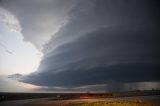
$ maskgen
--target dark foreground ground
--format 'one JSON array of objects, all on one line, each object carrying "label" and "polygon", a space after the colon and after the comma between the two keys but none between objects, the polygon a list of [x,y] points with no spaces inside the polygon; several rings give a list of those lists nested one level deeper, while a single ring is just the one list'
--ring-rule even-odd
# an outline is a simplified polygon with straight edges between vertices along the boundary
[{"label": "dark foreground ground", "polygon": [[0,105],[1,106],[160,106],[160,92],[158,91],[133,91],[131,92],[112,93],[0,93],[1,98]]},{"label": "dark foreground ground", "polygon": [[79,99],[63,100],[55,100],[51,98],[46,98],[34,99],[20,100],[6,101],[0,102],[0,106],[160,106],[160,96],[156,95],[157,96],[146,96],[130,97],[126,97],[110,98],[104,98],[88,99]]}]

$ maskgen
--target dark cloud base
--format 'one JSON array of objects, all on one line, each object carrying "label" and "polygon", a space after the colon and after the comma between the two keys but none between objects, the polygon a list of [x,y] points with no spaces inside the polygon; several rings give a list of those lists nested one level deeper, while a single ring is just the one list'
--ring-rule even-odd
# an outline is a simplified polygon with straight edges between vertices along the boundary
[{"label": "dark cloud base", "polygon": [[[59,46],[54,50],[47,54],[41,63],[38,71],[27,76],[23,78],[23,82],[30,83],[45,86],[50,86],[73,87],[98,84],[105,84],[111,82],[122,82],[122,83],[150,81],[159,81],[159,72],[160,68],[158,60],[159,58],[159,53],[158,46],[159,42],[157,42],[158,34],[153,31],[153,29],[145,31],[138,28],[134,30],[128,27],[118,26],[116,27],[108,28],[104,28],[87,34],[73,41],[63,45]],[[154,36],[150,35],[154,34]]]},{"label": "dark cloud base", "polygon": [[22,81],[29,83],[45,86],[54,86],[71,87],[88,85],[97,84],[104,84],[112,82],[120,82],[124,83],[129,82],[134,82],[153,81],[160,81],[159,72],[160,68],[159,64],[143,64],[145,63],[140,64],[136,63],[137,64],[122,64],[105,67],[97,67],[92,69],[84,70],[70,70],[54,74],[46,73],[32,74]]}]

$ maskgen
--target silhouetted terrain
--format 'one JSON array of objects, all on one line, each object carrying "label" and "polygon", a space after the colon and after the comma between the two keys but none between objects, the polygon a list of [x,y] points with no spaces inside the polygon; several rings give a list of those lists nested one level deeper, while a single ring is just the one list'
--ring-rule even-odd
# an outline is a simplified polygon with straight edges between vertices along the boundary
[{"label": "silhouetted terrain", "polygon": [[75,99],[85,99],[102,98],[106,98],[123,97],[140,96],[158,95],[160,95],[160,90],[153,90],[151,91],[136,91],[120,92],[104,93],[0,93],[0,99],[1,101],[14,100],[32,99],[37,98],[47,98],[52,97],[53,100],[58,100]]}]

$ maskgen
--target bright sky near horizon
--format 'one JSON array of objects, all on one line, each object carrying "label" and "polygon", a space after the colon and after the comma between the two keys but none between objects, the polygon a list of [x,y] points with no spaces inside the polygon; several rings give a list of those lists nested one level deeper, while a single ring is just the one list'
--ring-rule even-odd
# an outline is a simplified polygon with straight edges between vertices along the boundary
[{"label": "bright sky near horizon", "polygon": [[0,69],[1,75],[8,75],[17,73],[24,74],[28,74],[36,70],[39,64],[41,59],[42,53],[35,48],[32,43],[26,42],[24,41],[22,35],[18,32],[11,31],[4,23],[0,23],[0,59]]}]

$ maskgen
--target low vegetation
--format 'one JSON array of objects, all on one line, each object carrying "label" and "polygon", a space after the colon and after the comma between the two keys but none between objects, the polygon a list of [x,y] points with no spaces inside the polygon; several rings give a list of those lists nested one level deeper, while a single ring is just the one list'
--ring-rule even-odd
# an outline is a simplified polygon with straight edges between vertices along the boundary
[{"label": "low vegetation", "polygon": [[123,100],[125,101],[104,101],[96,102],[86,103],[88,102],[84,103],[76,103],[68,104],[68,106],[158,106],[150,103],[146,103],[139,101],[127,101]]}]

